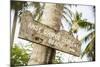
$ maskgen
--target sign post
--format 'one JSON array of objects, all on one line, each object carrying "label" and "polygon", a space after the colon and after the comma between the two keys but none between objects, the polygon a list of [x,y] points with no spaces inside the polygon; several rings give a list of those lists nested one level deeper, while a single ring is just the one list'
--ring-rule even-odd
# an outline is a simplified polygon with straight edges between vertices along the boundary
[{"label": "sign post", "polygon": [[53,29],[43,24],[39,23],[35,21],[31,21],[29,22],[25,21],[27,22],[21,23],[21,25],[19,34],[19,38],[21,38],[35,43],[49,47],[62,51],[76,56],[80,56],[80,52],[81,44],[78,40],[74,38],[74,36],[70,34],[66,31],[62,30],[58,32],[57,32]]}]

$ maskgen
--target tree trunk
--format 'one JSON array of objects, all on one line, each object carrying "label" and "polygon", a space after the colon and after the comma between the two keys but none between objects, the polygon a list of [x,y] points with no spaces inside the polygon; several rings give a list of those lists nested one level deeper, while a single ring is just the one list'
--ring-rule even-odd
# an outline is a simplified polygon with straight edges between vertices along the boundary
[{"label": "tree trunk", "polygon": [[14,18],[12,27],[10,35],[11,40],[10,41],[10,45],[13,45],[14,38],[16,26],[17,20],[17,15],[18,11],[16,9],[15,11]]},{"label": "tree trunk", "polygon": [[[45,5],[44,9],[43,14],[40,21],[41,23],[46,25],[57,31],[61,30],[60,29],[61,19],[63,7],[63,5],[57,4],[45,4]],[[55,56],[55,51],[56,53],[55,49],[47,47],[34,43],[33,43],[32,47],[33,47],[32,53],[30,59],[28,63],[28,65],[41,64],[48,64],[52,63],[52,59],[53,60]]]}]

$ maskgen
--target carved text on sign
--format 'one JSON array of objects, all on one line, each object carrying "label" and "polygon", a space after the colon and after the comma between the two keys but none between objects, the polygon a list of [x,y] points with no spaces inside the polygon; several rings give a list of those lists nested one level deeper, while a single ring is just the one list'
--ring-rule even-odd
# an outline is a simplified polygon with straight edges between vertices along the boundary
[{"label": "carved text on sign", "polygon": [[66,31],[62,30],[58,32],[57,32],[54,30],[48,27],[47,26],[40,23],[38,23],[34,21],[35,22],[28,22],[30,23],[26,22],[26,23],[27,25],[24,24],[25,22],[20,24],[22,25],[20,29],[19,37],[33,42],[38,43],[42,45],[43,45],[57,49],[61,51],[66,52],[72,54],[76,56],[79,56],[80,54],[80,48],[81,46],[79,41],[73,37],[74,36],[70,34]]}]

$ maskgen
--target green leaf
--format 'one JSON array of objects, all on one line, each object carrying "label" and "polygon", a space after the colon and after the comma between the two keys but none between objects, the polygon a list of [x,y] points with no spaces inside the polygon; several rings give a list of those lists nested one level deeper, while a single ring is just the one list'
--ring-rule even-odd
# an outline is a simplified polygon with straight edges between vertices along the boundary
[{"label": "green leaf", "polygon": [[72,17],[73,13],[72,12],[69,8],[65,7],[63,8],[66,9],[70,16]]},{"label": "green leaf", "polygon": [[92,57],[92,60],[95,60],[95,35],[94,37],[87,46],[81,56],[81,58],[86,54],[89,56],[87,57]]},{"label": "green leaf", "polygon": [[85,36],[81,41],[83,42],[84,40],[86,42],[95,35],[95,31],[96,30],[92,31]]},{"label": "green leaf", "polygon": [[65,15],[67,15],[67,17],[69,17],[72,22],[72,17],[67,13],[69,12],[63,11],[64,16]]},{"label": "green leaf", "polygon": [[93,29],[95,25],[86,21],[87,20],[80,20],[78,23],[78,25],[82,28],[87,28],[89,30],[92,28]]},{"label": "green leaf", "polygon": [[24,48],[21,48],[15,44],[14,45],[13,47],[12,45],[11,52],[11,66],[20,66],[21,65],[22,66],[27,65],[29,59],[29,55]]}]

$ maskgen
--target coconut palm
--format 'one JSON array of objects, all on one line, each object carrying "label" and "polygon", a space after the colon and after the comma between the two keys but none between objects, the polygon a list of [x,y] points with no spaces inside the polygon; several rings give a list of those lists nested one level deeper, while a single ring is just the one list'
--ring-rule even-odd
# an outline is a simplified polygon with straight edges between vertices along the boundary
[{"label": "coconut palm", "polygon": [[[95,24],[93,24],[93,28],[89,29],[92,30],[94,31],[92,31],[82,40],[87,41],[89,38],[90,40],[90,41],[84,51],[82,55],[82,58],[86,53],[87,55],[90,59],[89,60],[95,61],[95,36],[96,38],[95,33]],[[93,6],[93,7],[94,17],[95,15],[95,6]]]},{"label": "coconut palm", "polygon": [[44,10],[45,3],[33,2],[29,2],[29,6],[36,8],[35,9],[33,16],[33,20],[37,21],[38,22],[39,22],[41,17],[43,13],[43,8]]},{"label": "coconut palm", "polygon": [[[91,30],[89,29],[94,28],[94,25],[87,21],[87,19],[82,19],[82,13],[78,13],[77,11],[74,13],[69,9],[65,7],[65,9],[69,10],[68,11],[64,11],[64,15],[63,16],[66,20],[68,24],[69,22],[69,24],[71,27],[70,32],[73,33],[77,33],[77,30],[81,27],[82,28],[86,28],[84,29]],[[65,15],[66,15],[66,16],[65,17]],[[67,19],[68,18],[70,19]]]},{"label": "coconut palm", "polygon": [[[85,36],[82,40],[83,41],[87,42],[87,41],[91,40],[90,41],[86,47],[82,54],[82,58],[86,53],[87,55],[90,59],[91,60],[93,60],[94,62],[95,58],[95,24],[94,24],[90,22],[85,19],[82,19],[82,13],[78,13],[76,10],[76,13],[73,13],[71,10],[67,9],[69,8],[63,7],[69,11],[64,11],[64,15],[67,15],[67,18],[66,16],[64,17],[68,23],[69,23],[71,27],[70,32],[73,33],[77,33],[77,32],[80,27],[84,29],[87,29],[87,31],[91,31],[91,32]],[[70,19],[67,19],[68,16]],[[94,6],[93,9],[95,8]],[[90,30],[94,30],[92,31]]]},{"label": "coconut palm", "polygon": [[[60,4],[46,3],[43,10],[43,14],[40,19],[40,23],[44,24],[48,26],[57,31],[59,31],[61,22],[62,10],[63,10],[63,6],[64,5]],[[33,43],[32,47],[33,45],[33,49],[32,52],[28,65],[39,64],[41,64],[52,63],[52,59],[54,59],[55,54],[55,50],[51,48],[43,46],[42,45]]]},{"label": "coconut palm", "polygon": [[91,60],[94,61],[95,61],[95,29],[92,30],[94,31],[92,31],[83,38],[82,41],[88,42],[86,41],[90,40],[82,54],[82,58],[85,54],[89,57],[90,62]]}]

